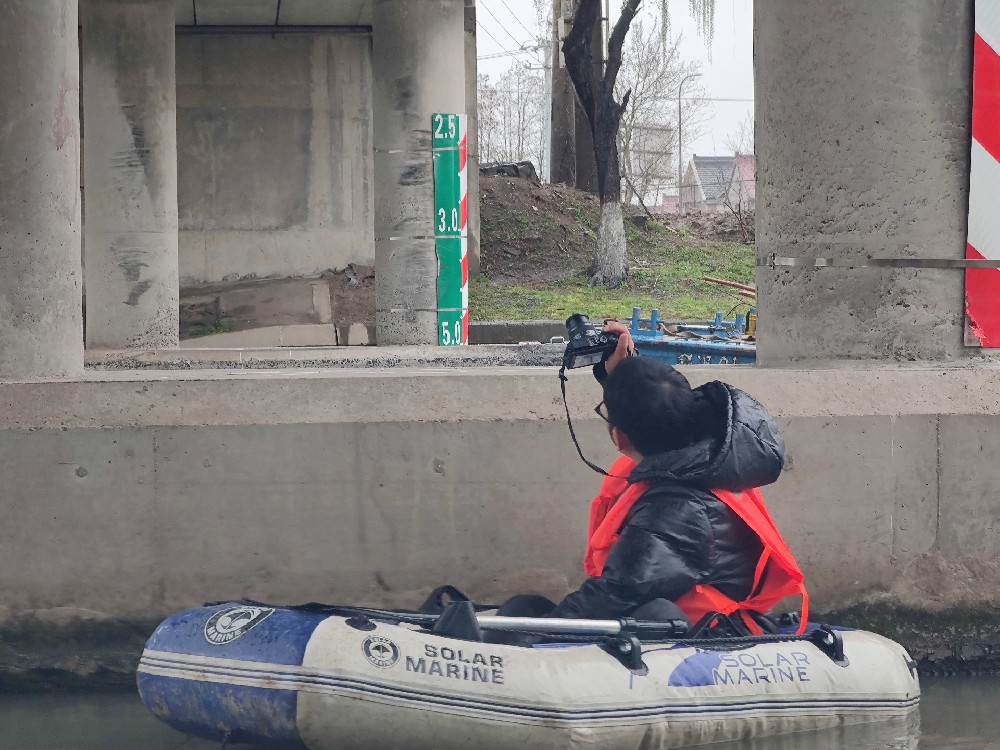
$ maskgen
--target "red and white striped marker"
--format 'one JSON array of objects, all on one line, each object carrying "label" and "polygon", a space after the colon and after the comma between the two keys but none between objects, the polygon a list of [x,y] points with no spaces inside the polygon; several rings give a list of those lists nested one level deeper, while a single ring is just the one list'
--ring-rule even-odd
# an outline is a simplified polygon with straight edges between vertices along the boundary
[{"label": "red and white striped marker", "polygon": [[[987,259],[1000,261],[1000,214],[997,210],[997,197],[1000,193],[1000,3],[995,0],[975,0],[975,30],[971,166],[967,259]],[[983,347],[1000,347],[1000,268],[975,268],[966,271],[966,310],[969,328]]]},{"label": "red and white striped marker", "polygon": [[469,273],[468,250],[468,135],[467,118],[463,116],[460,121],[461,137],[459,148],[460,158],[460,183],[461,209],[460,213],[461,233],[462,301],[461,305],[463,309],[462,318],[462,343],[467,344],[469,339]]}]

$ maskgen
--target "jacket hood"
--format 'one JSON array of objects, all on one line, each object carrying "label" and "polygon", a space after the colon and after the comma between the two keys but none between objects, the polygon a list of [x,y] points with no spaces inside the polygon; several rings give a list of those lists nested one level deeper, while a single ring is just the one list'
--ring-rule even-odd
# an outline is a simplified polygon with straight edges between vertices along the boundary
[{"label": "jacket hood", "polygon": [[706,437],[689,446],[679,449],[645,457],[630,475],[629,481],[671,481],[708,489],[723,489],[736,492],[772,483],[780,476],[784,459],[784,442],[772,417],[758,401],[748,394],[725,383],[714,381],[693,390],[705,407],[706,419],[711,420],[713,428],[706,429]]}]

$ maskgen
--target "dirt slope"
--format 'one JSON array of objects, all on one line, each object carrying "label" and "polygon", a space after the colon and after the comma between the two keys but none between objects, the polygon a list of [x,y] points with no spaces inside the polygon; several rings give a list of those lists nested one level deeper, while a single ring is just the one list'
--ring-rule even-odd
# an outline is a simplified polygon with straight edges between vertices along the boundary
[{"label": "dirt slope", "polygon": [[[506,283],[540,283],[564,277],[568,274],[583,273],[591,263],[595,247],[600,204],[594,195],[562,185],[546,185],[520,178],[482,176],[481,181],[481,269],[492,279]],[[740,224],[731,213],[720,214],[694,213],[681,216],[656,215],[657,227],[651,229],[649,218],[641,208],[636,206],[626,209],[630,244],[661,243],[664,228],[680,237],[715,242],[739,243],[744,239]],[[753,242],[753,213],[743,217],[749,241]]]}]

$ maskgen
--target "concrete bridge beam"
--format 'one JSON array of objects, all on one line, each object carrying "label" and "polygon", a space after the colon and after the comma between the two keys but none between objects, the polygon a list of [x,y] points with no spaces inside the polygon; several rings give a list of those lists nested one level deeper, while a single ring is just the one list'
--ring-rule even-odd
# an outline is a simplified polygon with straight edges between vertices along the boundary
[{"label": "concrete bridge beam", "polygon": [[83,65],[83,97],[86,140],[84,167],[87,188],[85,200],[86,339],[88,348],[161,348],[178,346],[178,229],[174,4],[173,0],[83,0],[81,6]]},{"label": "concrete bridge beam", "polygon": [[434,238],[431,117],[435,113],[466,113],[466,106],[464,0],[406,3],[395,0],[376,0],[373,20],[375,187],[376,336],[378,344],[437,344],[437,263]]},{"label": "concrete bridge beam", "polygon": [[0,0],[0,201],[0,379],[44,378],[80,374],[83,369],[80,178],[79,69],[76,0]]}]

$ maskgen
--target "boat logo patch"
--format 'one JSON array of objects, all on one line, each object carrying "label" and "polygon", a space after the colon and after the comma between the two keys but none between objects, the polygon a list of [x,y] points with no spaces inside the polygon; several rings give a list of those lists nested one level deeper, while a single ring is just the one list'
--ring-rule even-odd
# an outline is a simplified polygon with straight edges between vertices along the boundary
[{"label": "boat logo patch", "polygon": [[790,650],[780,649],[774,652],[767,652],[752,649],[738,652],[699,650],[679,663],[668,676],[668,685],[674,687],[690,687],[759,684],[777,684],[799,682],[808,682],[812,680],[809,654],[803,650]]},{"label": "boat logo patch", "polygon": [[234,641],[243,636],[269,616],[274,613],[276,609],[253,606],[239,606],[217,612],[207,621],[204,630],[204,635],[207,641],[215,645],[225,645]]},{"label": "boat logo patch", "polygon": [[363,652],[368,661],[373,665],[380,668],[389,668],[395,665],[399,659],[400,654],[399,649],[394,642],[387,638],[373,635],[366,638],[362,645]]}]

